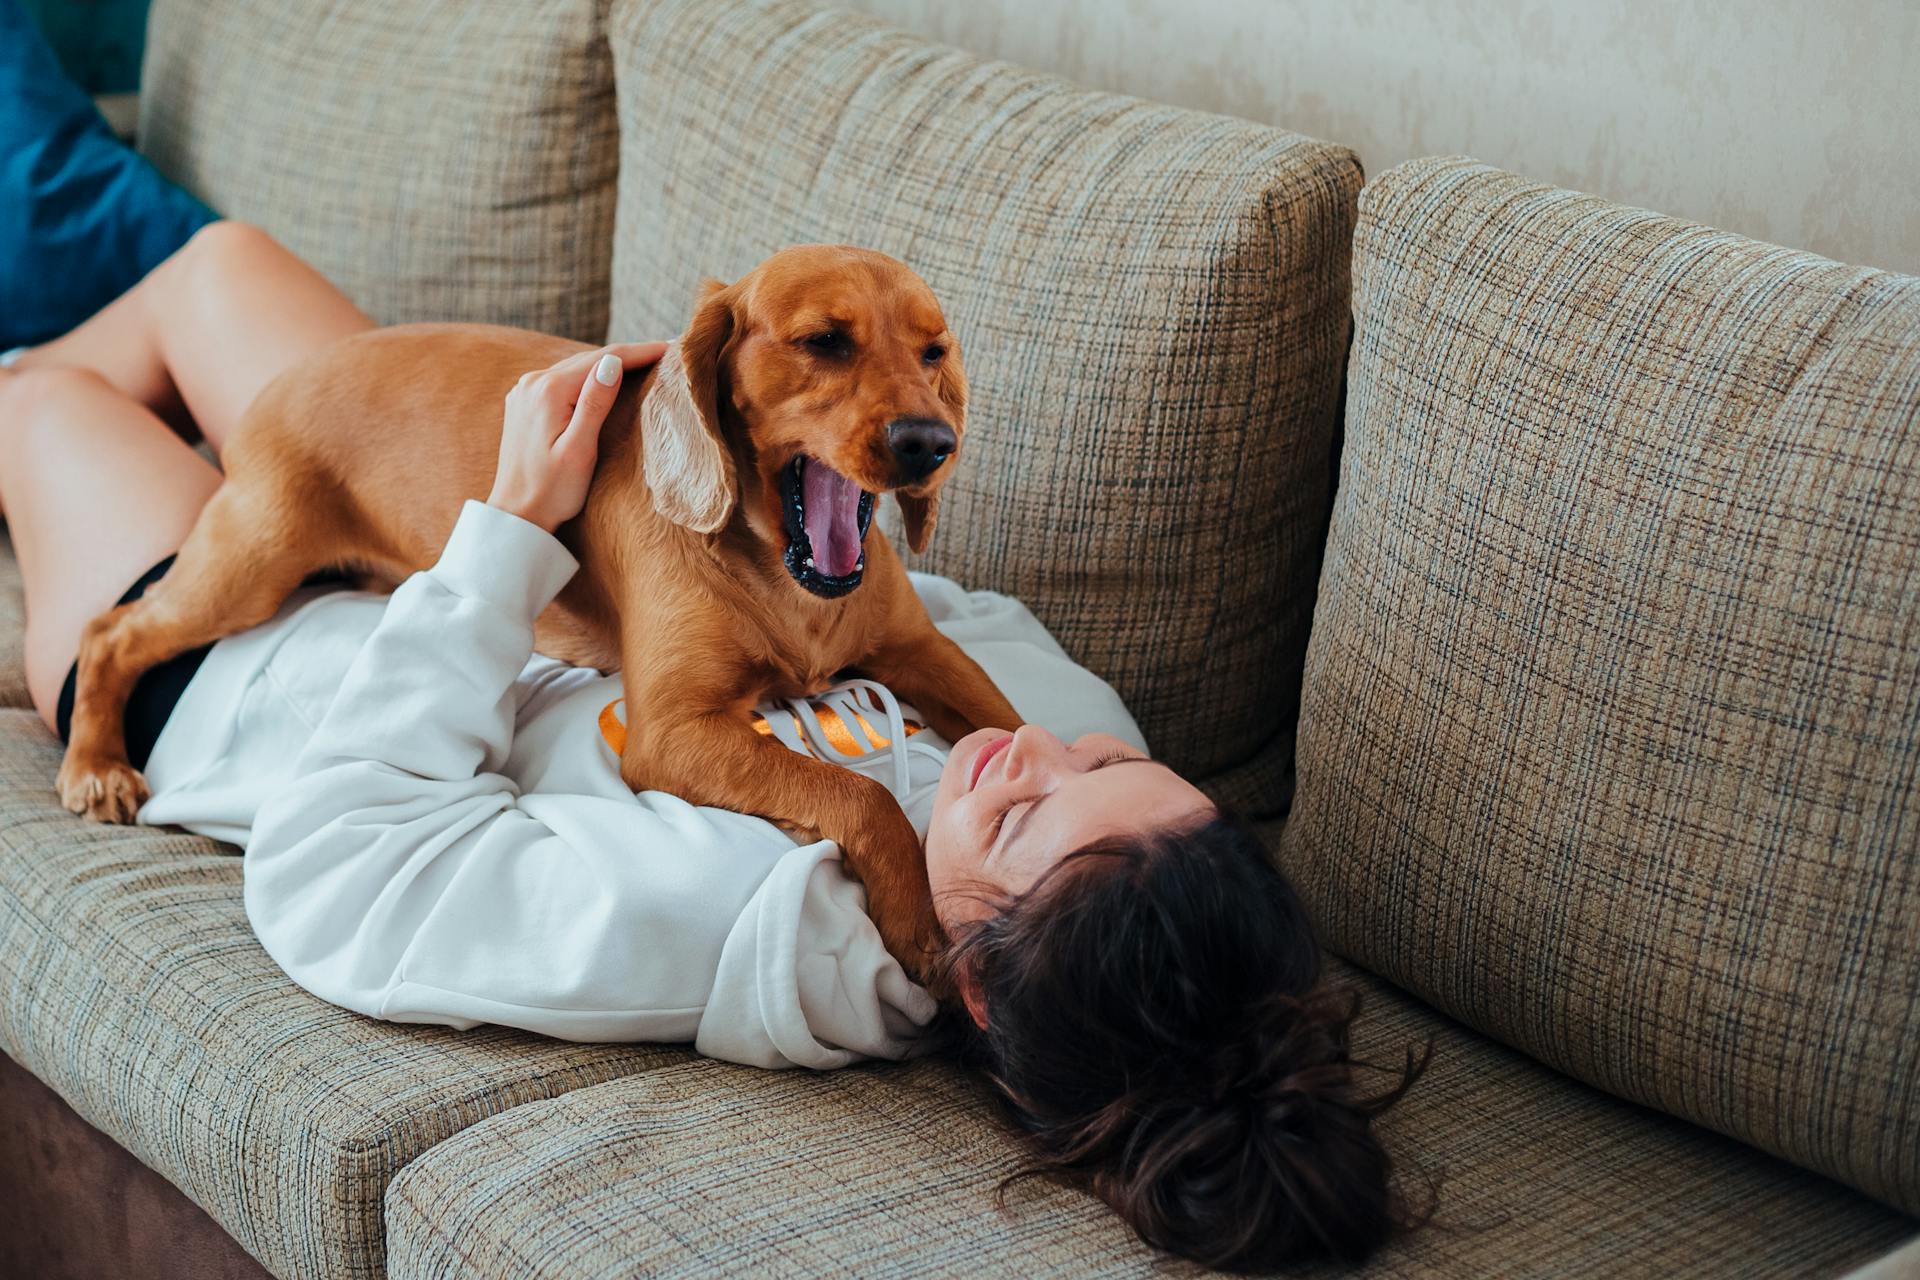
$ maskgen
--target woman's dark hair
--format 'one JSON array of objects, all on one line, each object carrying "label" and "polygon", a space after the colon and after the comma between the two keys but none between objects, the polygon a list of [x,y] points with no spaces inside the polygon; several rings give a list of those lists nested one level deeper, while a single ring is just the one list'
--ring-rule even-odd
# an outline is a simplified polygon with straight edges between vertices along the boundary
[{"label": "woman's dark hair", "polygon": [[1318,945],[1295,892],[1247,826],[1228,814],[1211,814],[1195,827],[1107,839],[1071,854],[998,912],[960,935],[942,960],[948,982],[971,990],[986,1012],[984,1029],[955,1014],[963,1054],[988,1074],[1037,1159],[1025,1173],[1061,1176],[1090,1187],[1152,1246],[1219,1269],[1264,1270],[1313,1257],[1362,1260],[1396,1227],[1416,1225],[1390,1180],[1389,1157],[1371,1128],[1374,1117],[1398,1100],[1426,1066],[1432,1048],[1385,1073],[1398,1079],[1370,1094],[1358,1077],[1372,1069],[1349,1055],[1349,1032],[1359,997],[1323,981]]}]

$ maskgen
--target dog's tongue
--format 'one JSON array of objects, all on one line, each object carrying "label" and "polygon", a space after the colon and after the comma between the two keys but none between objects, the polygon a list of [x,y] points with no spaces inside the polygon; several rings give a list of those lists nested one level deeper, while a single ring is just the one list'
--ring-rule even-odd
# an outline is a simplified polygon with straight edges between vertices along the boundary
[{"label": "dog's tongue", "polygon": [[817,460],[807,458],[802,473],[804,524],[811,545],[815,569],[828,577],[845,577],[854,571],[860,556],[858,513],[861,491],[857,485]]}]

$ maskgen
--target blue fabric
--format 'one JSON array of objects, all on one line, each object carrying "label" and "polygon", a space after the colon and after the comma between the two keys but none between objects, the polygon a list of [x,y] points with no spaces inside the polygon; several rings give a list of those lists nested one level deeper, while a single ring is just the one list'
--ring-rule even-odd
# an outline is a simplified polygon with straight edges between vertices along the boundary
[{"label": "blue fabric", "polygon": [[18,0],[0,0],[0,349],[47,340],[73,328],[125,291],[217,215],[167,180],[115,136],[90,99],[68,77]]},{"label": "blue fabric", "polygon": [[134,92],[138,88],[150,0],[24,0],[25,7],[68,75],[87,94],[113,94]]}]

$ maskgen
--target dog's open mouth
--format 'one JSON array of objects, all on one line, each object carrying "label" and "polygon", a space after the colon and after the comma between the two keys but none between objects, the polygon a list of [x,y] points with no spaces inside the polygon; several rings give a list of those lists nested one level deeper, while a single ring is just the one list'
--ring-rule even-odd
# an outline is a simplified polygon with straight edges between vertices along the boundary
[{"label": "dog's open mouth", "polygon": [[798,584],[815,594],[829,599],[847,594],[860,584],[865,565],[863,541],[873,518],[874,496],[820,461],[800,455],[779,473],[783,516],[789,544],[783,561]]}]

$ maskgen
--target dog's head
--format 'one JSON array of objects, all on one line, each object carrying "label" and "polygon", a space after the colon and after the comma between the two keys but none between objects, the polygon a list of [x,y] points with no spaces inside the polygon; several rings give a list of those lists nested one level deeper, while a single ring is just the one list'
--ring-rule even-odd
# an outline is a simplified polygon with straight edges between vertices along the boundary
[{"label": "dog's head", "polygon": [[877,252],[836,245],[804,245],[782,250],[730,286],[708,280],[689,327],[663,358],[641,411],[645,477],[660,515],[697,532],[716,532],[737,515],[782,562],[795,582],[817,596],[838,597],[858,587],[865,568],[864,546],[878,494],[892,491],[900,504],[910,547],[924,549],[937,516],[938,494],[963,440],[967,387],[956,342],[929,287],[903,263]]}]

